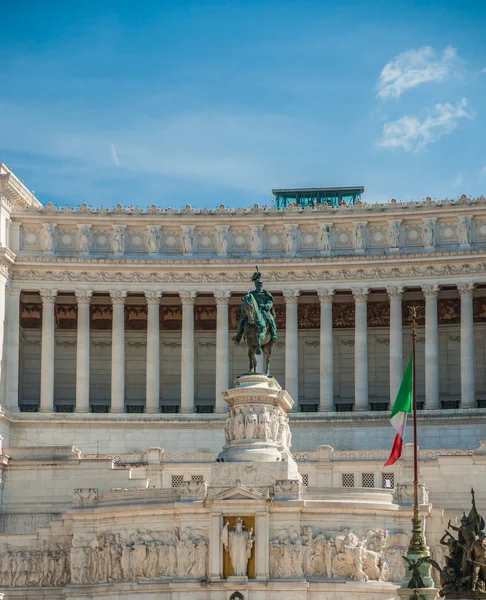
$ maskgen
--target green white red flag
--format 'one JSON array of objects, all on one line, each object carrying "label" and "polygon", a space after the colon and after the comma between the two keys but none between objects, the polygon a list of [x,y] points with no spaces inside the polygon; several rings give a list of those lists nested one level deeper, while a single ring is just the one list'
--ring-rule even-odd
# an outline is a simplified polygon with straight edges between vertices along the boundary
[{"label": "green white red flag", "polygon": [[403,443],[406,425],[407,415],[413,413],[413,369],[414,353],[412,353],[404,376],[396,399],[391,412],[390,420],[391,424],[396,431],[396,435],[389,459],[384,466],[389,466],[394,464],[402,454]]}]

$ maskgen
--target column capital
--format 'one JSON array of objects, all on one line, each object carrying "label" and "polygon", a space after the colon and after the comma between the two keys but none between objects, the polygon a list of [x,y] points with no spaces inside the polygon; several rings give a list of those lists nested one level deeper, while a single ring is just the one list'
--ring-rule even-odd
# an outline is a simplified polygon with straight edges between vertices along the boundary
[{"label": "column capital", "polygon": [[144,293],[146,298],[147,304],[148,305],[158,305],[162,296],[162,292],[160,291],[150,291],[146,290]]},{"label": "column capital", "polygon": [[403,286],[388,286],[390,287],[386,287],[386,290],[388,295],[390,299],[401,299],[403,294],[404,288]]},{"label": "column capital", "polygon": [[78,305],[80,304],[85,305],[89,305],[91,300],[92,294],[92,290],[76,290],[74,291],[77,301]]},{"label": "column capital", "polygon": [[57,296],[58,291],[56,290],[45,289],[43,290],[39,290],[43,304],[52,303],[54,303]]},{"label": "column capital", "polygon": [[319,298],[321,304],[326,303],[332,303],[335,292],[334,288],[323,288],[317,290],[317,294]]},{"label": "column capital", "polygon": [[112,302],[113,305],[124,305],[127,295],[127,291],[113,291],[113,290],[109,292]]},{"label": "column capital", "polygon": [[435,284],[428,284],[426,285],[422,285],[422,290],[424,295],[426,299],[437,299],[439,290],[439,285]]},{"label": "column capital", "polygon": [[225,291],[219,290],[221,291],[214,291],[214,295],[215,299],[217,305],[227,305],[231,296],[231,292],[229,291]]},{"label": "column capital", "polygon": [[197,291],[181,291],[179,293],[181,300],[182,305],[193,305],[195,301],[197,295]]},{"label": "column capital", "polygon": [[354,298],[356,302],[366,302],[369,292],[369,288],[363,288],[359,287],[361,288],[352,288],[351,290]]},{"label": "column capital", "polygon": [[283,290],[282,293],[286,304],[293,305],[291,304],[296,304],[298,303],[298,299],[300,295],[300,291],[298,290]]},{"label": "column capital", "polygon": [[465,298],[472,297],[474,292],[475,284],[476,283],[460,283],[456,285],[459,292],[461,298]]}]

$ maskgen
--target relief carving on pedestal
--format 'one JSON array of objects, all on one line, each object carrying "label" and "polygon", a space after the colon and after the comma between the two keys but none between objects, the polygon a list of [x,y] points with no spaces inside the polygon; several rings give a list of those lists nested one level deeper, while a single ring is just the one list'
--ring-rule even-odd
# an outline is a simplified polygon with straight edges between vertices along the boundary
[{"label": "relief carving on pedestal", "polygon": [[283,410],[279,408],[274,408],[270,409],[267,407],[259,408],[251,407],[234,407],[229,410],[224,428],[226,443],[230,443],[234,441],[249,440],[249,439],[262,440],[280,443],[287,448],[291,448],[291,443],[292,435],[289,426],[289,419]]}]

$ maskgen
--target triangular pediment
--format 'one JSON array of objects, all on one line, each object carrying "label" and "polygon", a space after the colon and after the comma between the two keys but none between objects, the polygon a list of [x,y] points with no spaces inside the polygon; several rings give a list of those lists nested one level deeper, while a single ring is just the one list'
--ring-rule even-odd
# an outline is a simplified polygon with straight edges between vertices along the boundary
[{"label": "triangular pediment", "polygon": [[218,491],[217,493],[211,494],[211,489],[210,487],[207,500],[214,502],[238,500],[267,501],[271,498],[257,490],[249,488],[241,484],[237,484],[222,491]]}]

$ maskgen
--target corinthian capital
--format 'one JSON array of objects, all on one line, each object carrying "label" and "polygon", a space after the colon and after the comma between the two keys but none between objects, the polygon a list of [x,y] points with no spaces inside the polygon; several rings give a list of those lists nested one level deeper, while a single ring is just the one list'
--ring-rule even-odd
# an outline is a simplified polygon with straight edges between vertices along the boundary
[{"label": "corinthian capital", "polygon": [[283,290],[283,295],[286,304],[297,304],[299,296],[300,296],[300,291],[298,290]]},{"label": "corinthian capital", "polygon": [[231,292],[229,291],[214,291],[214,295],[215,299],[217,305],[224,305],[229,303],[229,300],[231,296]]},{"label": "corinthian capital", "polygon": [[323,303],[332,302],[335,294],[335,290],[332,288],[324,288],[322,289],[318,289],[317,292],[320,302]]},{"label": "corinthian capital", "polygon": [[144,291],[148,306],[149,305],[156,305],[160,303],[160,299],[162,295],[162,291]]},{"label": "corinthian capital", "polygon": [[92,295],[92,290],[75,290],[75,294],[77,301],[78,304],[90,304],[91,299]]},{"label": "corinthian capital", "polygon": [[110,291],[110,295],[112,302],[113,305],[124,305],[126,300],[127,292],[125,291]]},{"label": "corinthian capital", "polygon": [[472,296],[474,291],[475,285],[474,283],[461,283],[457,285],[457,288],[460,294],[461,298],[473,297]]},{"label": "corinthian capital", "polygon": [[403,286],[390,286],[386,288],[388,295],[390,299],[400,299],[402,298],[403,290]]},{"label": "corinthian capital", "polygon": [[435,284],[431,285],[432,284],[428,284],[426,285],[422,285],[422,287],[423,293],[426,299],[437,299],[439,290],[439,285]]},{"label": "corinthian capital", "polygon": [[179,292],[179,293],[181,300],[182,305],[193,305],[195,301],[197,294],[197,292],[193,291],[181,291],[183,292]]},{"label": "corinthian capital", "polygon": [[41,297],[43,303],[54,303],[57,296],[57,290],[49,290],[45,289],[43,290],[39,290]]},{"label": "corinthian capital", "polygon": [[366,302],[369,293],[369,289],[367,288],[352,288],[352,293],[354,298],[356,302]]}]

